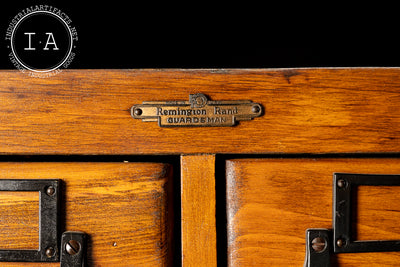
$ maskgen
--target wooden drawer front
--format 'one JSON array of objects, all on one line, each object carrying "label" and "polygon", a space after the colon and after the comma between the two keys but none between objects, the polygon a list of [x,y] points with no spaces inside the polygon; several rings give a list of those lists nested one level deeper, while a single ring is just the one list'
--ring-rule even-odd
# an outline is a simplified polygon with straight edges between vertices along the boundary
[{"label": "wooden drawer front", "polygon": [[[171,205],[172,171],[168,164],[152,163],[0,163],[0,179],[61,179],[62,183],[60,199],[61,203],[61,221],[62,231],[83,231],[89,235],[87,254],[89,266],[165,266],[169,264],[172,256],[171,252],[172,214]],[[0,242],[1,248],[24,248],[34,249],[32,241],[37,244],[38,232],[38,218],[27,219],[24,215],[33,216],[38,216],[37,196],[33,194],[0,192],[0,209],[3,216],[10,206],[16,207],[12,216],[6,216],[1,219],[0,239],[8,242]],[[43,266],[43,263],[1,263],[0,266]],[[14,221],[21,217],[24,224],[32,224],[22,227]],[[46,266],[59,266],[59,263],[46,264]],[[14,231],[19,231],[20,235],[16,235]],[[2,226],[7,224],[8,228]]]},{"label": "wooden drawer front", "polygon": [[[400,159],[362,159],[245,159],[229,160],[226,165],[227,181],[228,260],[229,266],[302,266],[305,255],[305,232],[307,228],[332,228],[332,206],[333,172],[376,174],[400,174]],[[399,199],[400,187],[360,186],[357,191],[357,210],[353,216],[355,239],[360,240],[367,240],[400,239],[400,203]],[[335,263],[339,266],[397,266],[400,261],[400,252],[364,253],[335,254]]]},{"label": "wooden drawer front", "polygon": [[[268,153],[376,153],[399,152],[400,104],[399,90],[400,84],[400,68],[318,68],[314,69],[269,69],[179,70],[64,70],[62,74],[46,79],[28,77],[19,71],[0,71],[0,153],[15,154],[169,154]],[[160,128],[156,122],[144,122],[131,117],[130,108],[145,101],[185,101],[194,93],[204,93],[212,100],[251,100],[262,105],[264,115],[251,121],[243,121],[234,127],[200,127]]]}]

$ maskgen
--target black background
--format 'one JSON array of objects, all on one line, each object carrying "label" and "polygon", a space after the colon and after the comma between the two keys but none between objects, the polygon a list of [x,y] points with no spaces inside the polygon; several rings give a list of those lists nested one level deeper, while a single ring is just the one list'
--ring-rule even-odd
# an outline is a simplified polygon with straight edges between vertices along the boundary
[{"label": "black background", "polygon": [[[261,2],[257,5],[251,2],[231,2],[224,4],[217,2],[186,2],[179,4],[164,2],[159,3],[151,1],[131,2],[113,1],[98,2],[88,5],[83,2],[21,1],[14,3],[7,1],[0,10],[0,36],[5,36],[6,29],[11,20],[21,9],[38,4],[52,5],[60,9],[70,17],[78,32],[79,41],[75,50],[77,56],[68,68],[273,68],[296,67],[331,67],[400,66],[399,37],[397,7],[370,5],[351,7],[347,5],[328,3],[324,6],[298,4],[294,5],[288,1],[273,5],[268,2]],[[3,37],[1,37],[0,48],[0,69],[15,69],[8,57],[9,52]]]}]

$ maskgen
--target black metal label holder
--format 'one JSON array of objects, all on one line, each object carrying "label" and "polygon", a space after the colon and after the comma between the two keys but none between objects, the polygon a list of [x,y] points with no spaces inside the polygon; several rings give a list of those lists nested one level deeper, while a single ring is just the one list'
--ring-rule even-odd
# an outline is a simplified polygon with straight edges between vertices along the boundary
[{"label": "black metal label holder", "polygon": [[0,191],[39,191],[39,246],[38,250],[0,250],[0,261],[15,262],[56,262],[60,260],[59,253],[59,225],[58,221],[59,213],[59,193],[60,179],[31,179],[27,180],[13,179],[2,179],[0,182]]},{"label": "black metal label holder", "polygon": [[333,229],[307,229],[306,234],[306,257],[304,266],[307,267],[331,266],[331,256],[335,253],[351,253],[374,252],[385,252],[400,251],[400,240],[353,240],[352,237],[353,204],[353,190],[358,186],[400,186],[400,175],[355,174],[343,173],[333,173]]},{"label": "black metal label holder", "polygon": [[60,192],[61,180],[57,179],[0,179],[0,191],[35,191],[39,192],[39,246],[38,250],[0,250],[0,262],[60,262],[61,267],[78,267],[86,266],[86,251],[87,235],[82,232],[67,231],[60,235],[60,227],[59,223],[60,213]]},{"label": "black metal label holder", "polygon": [[334,232],[333,233],[335,242],[334,251],[336,253],[379,252],[400,251],[400,240],[370,240],[366,241],[352,240],[352,212],[354,203],[352,203],[352,190],[357,186],[400,186],[400,175],[381,175],[359,174],[354,174],[334,173],[334,179],[333,228]]}]

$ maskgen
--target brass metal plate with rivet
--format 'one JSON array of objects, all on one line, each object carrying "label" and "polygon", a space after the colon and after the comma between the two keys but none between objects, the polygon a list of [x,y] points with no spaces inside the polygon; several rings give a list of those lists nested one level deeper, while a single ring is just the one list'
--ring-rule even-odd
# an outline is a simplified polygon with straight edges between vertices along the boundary
[{"label": "brass metal plate with rivet", "polygon": [[131,111],[132,118],[141,119],[146,122],[158,121],[159,127],[205,127],[232,126],[236,125],[237,121],[246,120],[251,120],[262,115],[262,106],[249,100],[222,100],[218,101],[210,100],[205,94],[189,94],[189,101],[146,101],[141,104],[132,106]]}]

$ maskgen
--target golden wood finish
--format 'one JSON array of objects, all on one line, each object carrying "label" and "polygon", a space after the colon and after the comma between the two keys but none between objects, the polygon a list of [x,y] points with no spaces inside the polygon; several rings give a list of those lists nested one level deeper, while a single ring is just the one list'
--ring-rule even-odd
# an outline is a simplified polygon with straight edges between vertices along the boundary
[{"label": "golden wood finish", "polygon": [[182,266],[203,266],[212,267],[217,266],[216,243],[215,194],[215,155],[181,155],[181,211],[182,261]]},{"label": "golden wood finish", "polygon": [[[354,220],[358,222],[355,228],[355,234],[354,238],[358,240],[382,240],[387,239],[396,240],[400,240],[400,228],[399,224],[400,220],[400,215],[398,210],[400,198],[400,186],[359,186],[357,189],[357,199],[358,203],[356,211],[356,217]],[[399,174],[400,172],[395,173]]]},{"label": "golden wood finish", "polygon": [[[341,154],[343,158],[348,153],[392,153],[396,156],[400,151],[400,68],[333,68],[329,69],[163,70],[68,70],[48,79],[31,78],[16,70],[0,72],[0,152],[3,160],[13,159],[10,155],[172,155],[181,155],[182,266],[217,266],[216,229],[215,154],[273,154]],[[0,178],[59,178],[65,182],[64,230],[81,230],[90,234],[88,260],[94,266],[164,266],[171,263],[172,214],[171,199],[171,169],[165,164],[125,163],[0,163]],[[310,228],[332,228],[332,172],[400,173],[400,160],[379,158],[347,159],[259,159],[229,160],[227,164],[228,261],[231,266],[302,266],[305,254],[305,229]],[[250,121],[242,121],[234,127],[161,128],[154,122],[144,122],[131,117],[130,108],[145,101],[159,101],[188,100],[188,95],[202,92],[212,100],[249,100],[262,105],[264,114]],[[384,238],[400,239],[398,188],[360,188],[357,193],[360,201],[357,212],[356,236],[361,239]],[[37,199],[33,195],[0,192],[1,248],[33,248],[37,246]],[[335,260],[342,266],[393,265],[400,262],[399,252],[338,255]],[[29,263],[28,266],[59,266],[55,264]],[[21,262],[11,264],[0,266],[22,266]],[[14,209],[16,217],[7,216]]]},{"label": "golden wood finish", "polygon": [[[219,153],[292,153],[399,152],[400,107],[400,68],[358,68],[354,69],[295,69],[273,70],[66,70],[50,79],[31,78],[17,71],[0,71],[0,153],[8,154],[168,154]],[[250,100],[262,104],[265,115],[250,121],[243,121],[235,127],[191,128],[161,128],[155,123],[148,123],[133,119],[130,114],[130,106],[148,101],[188,100],[189,93],[205,93],[213,100]]]},{"label": "golden wood finish", "polygon": [[27,249],[38,250],[39,246],[39,192],[5,191],[0,191],[0,249]]},{"label": "golden wood finish", "polygon": [[[61,200],[62,214],[64,230],[86,232],[90,237],[88,245],[88,266],[167,266],[172,260],[171,234],[173,225],[170,206],[172,197],[170,192],[172,173],[168,165],[157,163],[0,163],[0,179],[62,179],[63,185]],[[22,237],[13,235],[11,231],[1,231],[0,239],[6,240],[23,248],[31,246],[31,240],[37,236],[37,232],[29,233]],[[49,264],[39,263],[0,263],[1,266],[59,266],[60,263]],[[20,197],[1,198],[1,206],[14,205]],[[23,209],[19,209],[12,213],[13,217],[19,218],[24,216]],[[31,210],[38,209],[38,202],[31,201],[27,204]],[[34,219],[32,224],[26,227],[38,227]]]},{"label": "golden wood finish", "polygon": [[[373,159],[240,159],[227,161],[227,188],[228,254],[229,266],[300,266],[304,263],[305,251],[305,232],[307,228],[332,228],[332,173],[337,172],[380,174],[400,174],[400,159],[373,158]],[[400,191],[398,187],[368,188],[363,187],[358,192],[359,199],[357,225],[358,238],[364,240],[372,238],[393,239],[400,238],[400,203],[398,198]],[[391,253],[377,253],[339,254],[335,256],[338,266],[397,266],[400,261],[400,251]]]}]

